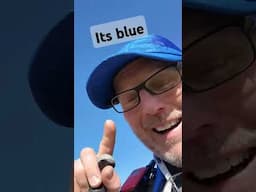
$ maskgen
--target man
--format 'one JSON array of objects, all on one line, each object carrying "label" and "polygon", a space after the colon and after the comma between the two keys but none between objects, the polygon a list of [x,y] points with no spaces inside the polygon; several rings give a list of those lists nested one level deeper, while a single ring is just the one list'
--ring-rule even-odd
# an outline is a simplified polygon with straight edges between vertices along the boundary
[{"label": "man", "polygon": [[[125,46],[116,54],[103,61],[93,72],[90,77],[87,84],[87,90],[90,100],[98,107],[104,109],[112,107],[119,113],[123,113],[125,118],[130,125],[133,131],[144,144],[154,153],[157,166],[157,172],[154,168],[154,163],[151,163],[146,171],[138,182],[133,191],[181,191],[182,143],[182,98],[181,69],[181,50],[170,41],[158,35],[149,35],[129,43]],[[74,185],[74,191],[89,191],[89,186],[92,188],[98,188],[103,184],[107,192],[113,192],[120,191],[120,181],[118,175],[111,166],[107,166],[100,170],[97,161],[103,154],[107,154],[112,155],[114,149],[115,139],[115,126],[113,121],[108,120],[105,124],[103,137],[99,147],[99,151],[95,152],[90,148],[86,148],[81,151],[80,159],[75,161]],[[126,191],[125,185],[121,190]]]},{"label": "man", "polygon": [[183,110],[184,117],[183,120],[184,124],[183,141],[183,168],[184,172],[183,183],[184,191],[193,192],[201,191],[208,192],[249,192],[256,191],[256,185],[255,181],[256,173],[256,161],[255,157],[256,141],[256,98],[256,63],[255,58],[256,36],[255,22],[253,18],[240,15],[256,10],[256,2],[251,1],[243,2],[241,0],[240,5],[230,3],[230,5],[224,1],[199,1],[185,1],[186,8],[183,9]]}]

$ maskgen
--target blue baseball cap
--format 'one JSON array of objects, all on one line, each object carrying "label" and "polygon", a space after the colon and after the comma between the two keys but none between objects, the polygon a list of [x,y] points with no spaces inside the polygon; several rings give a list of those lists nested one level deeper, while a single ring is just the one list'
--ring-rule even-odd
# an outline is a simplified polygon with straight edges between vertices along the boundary
[{"label": "blue baseball cap", "polygon": [[114,97],[115,93],[113,86],[113,80],[116,74],[127,64],[140,57],[166,61],[175,62],[181,61],[182,57],[182,53],[180,49],[173,43],[167,39],[161,36],[157,35],[148,35],[141,38],[132,41],[128,43],[118,52],[102,61],[94,70],[91,74],[88,80],[87,85],[87,93],[90,99],[94,105],[102,109],[106,109],[111,107],[111,99]]},{"label": "blue baseball cap", "polygon": [[247,15],[256,13],[256,0],[184,0],[183,3],[186,7],[188,7],[198,9],[202,9],[210,11],[222,13],[227,14],[232,14]]}]

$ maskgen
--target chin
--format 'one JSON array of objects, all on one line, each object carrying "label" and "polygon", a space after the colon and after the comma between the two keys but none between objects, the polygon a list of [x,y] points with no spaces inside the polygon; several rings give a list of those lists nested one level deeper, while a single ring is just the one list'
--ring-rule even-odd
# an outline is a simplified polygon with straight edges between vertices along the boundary
[{"label": "chin", "polygon": [[160,157],[167,162],[172,165],[179,168],[182,168],[182,144],[181,142],[179,143],[174,146],[168,151],[166,152],[161,156]]},{"label": "chin", "polygon": [[256,163],[255,154],[251,159],[246,162],[241,163],[241,165],[234,167],[228,172],[224,174],[216,176],[216,177],[203,180],[199,180],[194,177],[192,177],[186,173],[184,173],[184,189],[189,189],[190,192],[204,191],[205,192],[252,192],[256,191],[256,185],[255,181],[256,173]]}]

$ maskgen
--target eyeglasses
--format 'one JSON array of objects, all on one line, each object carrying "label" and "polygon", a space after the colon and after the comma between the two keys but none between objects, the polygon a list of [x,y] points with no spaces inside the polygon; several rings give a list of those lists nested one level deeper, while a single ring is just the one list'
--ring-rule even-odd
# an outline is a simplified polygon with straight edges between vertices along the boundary
[{"label": "eyeglasses", "polygon": [[183,91],[199,92],[206,91],[210,89],[214,88],[222,84],[227,81],[232,79],[244,71],[254,63],[255,59],[255,48],[251,38],[243,29],[241,25],[228,25],[217,29],[205,35],[188,46],[183,52],[183,64],[184,62],[183,71],[184,72],[183,79]]},{"label": "eyeglasses", "polygon": [[181,63],[178,63],[176,66],[170,65],[163,68],[156,72],[139,85],[131,89],[126,90],[119,93],[114,97],[111,100],[112,107],[113,107],[115,111],[119,113],[123,113],[131,110],[138,106],[141,100],[139,92],[140,92],[140,90],[144,89],[153,95],[158,95],[168,91],[169,90],[177,86],[181,81]]}]

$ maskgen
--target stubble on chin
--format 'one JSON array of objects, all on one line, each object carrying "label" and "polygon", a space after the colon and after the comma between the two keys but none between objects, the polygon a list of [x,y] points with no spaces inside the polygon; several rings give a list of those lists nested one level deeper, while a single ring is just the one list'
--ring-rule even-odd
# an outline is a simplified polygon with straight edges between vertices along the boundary
[{"label": "stubble on chin", "polygon": [[169,151],[163,152],[165,153],[157,152],[159,153],[159,157],[170,164],[176,167],[181,168],[182,168],[182,143],[179,143],[173,146],[172,147]]}]

